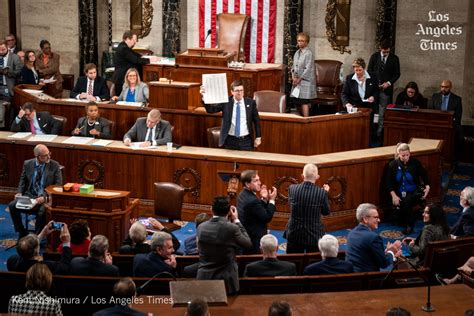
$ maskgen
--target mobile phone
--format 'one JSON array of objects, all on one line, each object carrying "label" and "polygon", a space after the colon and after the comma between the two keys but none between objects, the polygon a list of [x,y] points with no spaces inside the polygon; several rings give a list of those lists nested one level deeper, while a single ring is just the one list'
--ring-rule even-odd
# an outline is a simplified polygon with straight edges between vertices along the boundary
[{"label": "mobile phone", "polygon": [[151,225],[148,218],[142,218],[144,219],[139,219],[139,222],[146,226],[147,228],[151,227]]},{"label": "mobile phone", "polygon": [[57,230],[61,230],[64,225],[64,223],[58,222],[53,222],[51,225],[52,229]]}]

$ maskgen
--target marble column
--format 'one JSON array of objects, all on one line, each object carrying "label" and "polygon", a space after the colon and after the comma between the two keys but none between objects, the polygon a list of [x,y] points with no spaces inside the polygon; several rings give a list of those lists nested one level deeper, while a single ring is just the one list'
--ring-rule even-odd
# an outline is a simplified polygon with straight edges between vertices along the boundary
[{"label": "marble column", "polygon": [[180,53],[180,30],[181,26],[180,11],[180,0],[163,0],[163,48],[162,55],[166,57],[174,57],[176,53]]},{"label": "marble column", "polygon": [[80,58],[79,73],[82,74],[84,65],[88,63],[93,63],[98,65],[98,57],[97,24],[97,5],[95,0],[79,0],[79,40]]}]

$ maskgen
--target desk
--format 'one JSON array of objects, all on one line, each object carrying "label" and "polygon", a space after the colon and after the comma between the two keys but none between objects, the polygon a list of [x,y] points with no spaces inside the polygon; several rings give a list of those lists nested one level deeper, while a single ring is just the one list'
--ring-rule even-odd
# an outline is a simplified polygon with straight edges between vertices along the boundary
[{"label": "desk", "polygon": [[[360,203],[368,202],[380,205],[379,189],[384,167],[393,157],[395,146],[383,147],[310,156],[238,151],[220,149],[184,146],[169,153],[164,145],[153,149],[133,150],[123,145],[122,141],[116,141],[106,147],[99,147],[87,145],[69,145],[61,143],[67,137],[58,137],[54,141],[46,144],[52,153],[52,158],[65,165],[64,182],[82,182],[79,177],[98,183],[109,189],[131,191],[130,196],[150,201],[154,198],[154,182],[160,181],[175,182],[185,187],[185,220],[193,220],[195,215],[203,211],[210,213],[210,206],[214,197],[218,195],[226,195],[228,185],[219,179],[217,171],[234,171],[234,166],[238,164],[238,172],[248,169],[258,170],[263,184],[278,187],[277,210],[272,222],[272,226],[281,229],[285,226],[289,215],[287,199],[287,187],[291,184],[300,182],[303,166],[308,163],[316,163],[319,167],[320,178],[318,184],[329,183],[331,215],[323,219],[328,231],[355,226],[355,210]],[[33,156],[33,148],[36,143],[25,140],[13,140],[9,138],[10,132],[0,132],[0,185],[15,190],[18,184],[24,160],[29,159]],[[431,182],[430,199],[439,200],[441,195],[440,184],[440,155],[442,140],[414,139],[411,143],[411,154],[422,162],[428,172]]]},{"label": "desk", "polygon": [[[287,301],[292,307],[293,315],[298,316],[309,315],[320,316],[333,315],[384,315],[389,308],[400,306],[410,311],[412,315],[428,315],[420,308],[426,304],[426,287],[348,292],[340,292],[308,294],[262,295],[242,295],[228,297],[228,307],[209,307],[210,315],[268,315],[268,308],[273,301],[280,300]],[[436,286],[431,288],[431,301],[436,310],[436,315],[463,315],[466,310],[473,308],[474,296],[474,291],[464,284],[448,286]],[[169,296],[141,296],[144,304],[133,304],[133,308],[146,313],[151,312],[155,315],[185,315],[186,307],[173,308],[169,301]]]},{"label": "desk", "polygon": [[[369,122],[369,114],[366,110],[356,113],[344,115],[325,115],[307,118],[292,114],[268,113],[264,112],[260,113],[260,119],[262,138],[262,144],[257,151],[287,154],[310,155],[359,149],[368,148]],[[221,125],[221,114],[208,114],[202,106],[192,111],[186,109],[160,108],[162,118],[168,121],[174,126],[173,141],[181,145],[207,147],[207,140],[206,129]],[[34,102],[38,111],[47,111],[53,114],[64,116],[68,119],[63,129],[65,135],[69,135],[76,125],[78,118],[85,116],[84,103],[79,101],[69,101],[58,99],[42,99],[23,90],[21,85],[15,87],[15,104],[22,104],[26,102]],[[137,118],[146,116],[150,108],[104,104],[100,104],[100,115],[116,123],[116,139],[122,139],[124,134],[132,127]],[[187,107],[188,103],[182,106]]]}]

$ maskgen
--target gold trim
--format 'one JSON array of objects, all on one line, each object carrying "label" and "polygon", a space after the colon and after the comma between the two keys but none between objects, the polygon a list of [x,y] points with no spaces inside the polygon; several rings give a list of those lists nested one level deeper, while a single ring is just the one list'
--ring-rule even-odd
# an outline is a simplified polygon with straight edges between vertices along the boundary
[{"label": "gold trim", "polygon": [[[351,54],[351,50],[342,45],[338,45],[336,42],[337,37],[335,23],[335,19],[337,14],[337,4],[341,2],[337,0],[328,0],[326,11],[326,15],[325,19],[326,25],[326,35],[329,42],[334,50],[338,50],[342,54],[346,52],[347,53]],[[350,1],[346,1],[349,3],[346,3],[350,5]]]},{"label": "gold trim", "polygon": [[143,19],[142,24],[141,33],[136,35],[139,38],[143,38],[149,35],[149,34],[151,30],[151,26],[153,18],[153,9],[152,0],[144,0],[143,3],[142,14],[143,12]]}]

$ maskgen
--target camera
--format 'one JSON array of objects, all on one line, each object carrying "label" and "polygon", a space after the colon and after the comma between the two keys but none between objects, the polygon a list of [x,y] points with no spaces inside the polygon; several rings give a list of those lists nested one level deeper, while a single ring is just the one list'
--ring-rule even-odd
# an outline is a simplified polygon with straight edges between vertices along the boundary
[{"label": "camera", "polygon": [[51,228],[55,230],[61,230],[64,225],[64,223],[58,222],[54,222],[51,224]]}]

